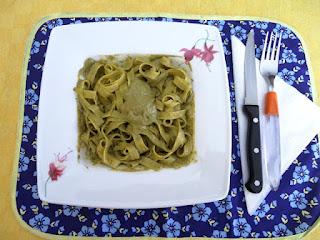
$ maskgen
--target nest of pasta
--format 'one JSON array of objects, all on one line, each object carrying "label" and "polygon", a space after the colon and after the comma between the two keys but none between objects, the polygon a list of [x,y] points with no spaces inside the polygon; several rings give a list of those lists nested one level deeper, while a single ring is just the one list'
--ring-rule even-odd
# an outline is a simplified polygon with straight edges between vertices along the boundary
[{"label": "nest of pasta", "polygon": [[192,88],[191,68],[184,61],[181,57],[158,55],[145,55],[127,56],[118,55],[114,56],[103,56],[96,60],[90,58],[86,60],[83,67],[79,72],[77,85],[75,89],[78,105],[78,122],[79,132],[78,143],[79,149],[85,149],[86,155],[92,162],[103,164],[113,169],[125,171],[158,170],[162,168],[178,168],[187,165],[195,160],[194,137],[194,94]]}]

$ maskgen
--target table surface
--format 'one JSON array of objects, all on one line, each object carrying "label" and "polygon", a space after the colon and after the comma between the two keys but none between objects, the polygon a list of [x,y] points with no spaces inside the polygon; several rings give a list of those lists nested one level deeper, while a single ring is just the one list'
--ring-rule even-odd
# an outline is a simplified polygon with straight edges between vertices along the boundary
[{"label": "table surface", "polygon": [[[0,235],[8,239],[41,239],[26,230],[18,223],[11,207],[12,171],[16,169],[12,164],[15,157],[17,134],[17,127],[19,111],[19,101],[21,74],[21,70],[25,52],[26,42],[33,27],[40,19],[51,14],[64,12],[73,13],[154,13],[186,14],[197,15],[228,16],[234,17],[239,16],[247,16],[282,21],[297,30],[303,38],[308,50],[312,68],[318,92],[320,92],[320,70],[315,68],[320,65],[320,33],[318,29],[320,20],[320,15],[318,11],[320,4],[320,0],[311,0],[307,1],[301,0],[279,0],[226,0],[222,1],[202,0],[151,0],[110,0],[106,1],[94,0],[45,1],[37,0],[2,0],[0,14],[0,34],[1,38],[0,47],[1,56],[0,61],[0,141],[1,145],[0,154],[2,165],[0,169]],[[320,226],[310,232],[304,239],[315,239],[320,233]],[[319,95],[314,97],[319,100]]]}]

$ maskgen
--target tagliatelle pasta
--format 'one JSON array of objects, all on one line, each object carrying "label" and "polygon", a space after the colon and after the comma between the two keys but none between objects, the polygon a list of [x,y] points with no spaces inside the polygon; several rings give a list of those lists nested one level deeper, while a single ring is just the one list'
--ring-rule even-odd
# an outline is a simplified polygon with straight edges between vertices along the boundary
[{"label": "tagliatelle pasta", "polygon": [[160,55],[134,55],[130,56],[117,55],[113,56],[102,56],[98,61],[90,58],[85,61],[83,68],[79,71],[78,82],[75,90],[77,97],[78,105],[79,149],[84,148],[88,157],[92,162],[104,164],[114,169],[125,171],[158,170],[163,167],[168,168],[177,168],[187,165],[195,160],[194,137],[194,98],[190,66],[184,63],[184,59],[180,57]]}]

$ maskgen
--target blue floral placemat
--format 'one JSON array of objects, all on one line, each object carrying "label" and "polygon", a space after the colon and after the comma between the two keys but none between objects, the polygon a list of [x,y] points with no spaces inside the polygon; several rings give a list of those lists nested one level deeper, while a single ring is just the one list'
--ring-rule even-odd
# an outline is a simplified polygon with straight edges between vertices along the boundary
[{"label": "blue floral placemat", "polygon": [[[27,71],[23,125],[18,171],[16,195],[16,202],[17,210],[21,217],[29,226],[42,232],[60,235],[97,236],[114,236],[118,237],[143,236],[182,237],[197,236],[229,238],[250,237],[275,237],[292,235],[304,232],[316,221],[320,214],[319,198],[320,188],[318,181],[320,175],[318,139],[314,139],[294,162],[283,176],[279,190],[275,192],[271,192],[253,216],[248,216],[243,190],[237,123],[232,66],[232,57],[230,35],[235,35],[245,43],[249,30],[254,28],[256,33],[256,56],[260,58],[263,40],[267,31],[282,32],[283,43],[279,71],[279,75],[289,84],[295,87],[303,94],[312,99],[310,79],[303,46],[295,33],[278,23],[255,21],[191,20],[171,18],[101,17],[98,18],[59,18],[50,20],[42,24],[36,33],[31,47]],[[190,206],[143,210],[139,209],[105,209],[49,204],[40,200],[37,191],[36,151],[37,145],[37,119],[42,70],[49,37],[52,29],[61,25],[74,24],[82,24],[99,21],[163,21],[186,22],[194,24],[205,24],[215,26],[220,30],[223,41],[231,94],[233,147],[230,191],[226,199],[215,202]]]}]

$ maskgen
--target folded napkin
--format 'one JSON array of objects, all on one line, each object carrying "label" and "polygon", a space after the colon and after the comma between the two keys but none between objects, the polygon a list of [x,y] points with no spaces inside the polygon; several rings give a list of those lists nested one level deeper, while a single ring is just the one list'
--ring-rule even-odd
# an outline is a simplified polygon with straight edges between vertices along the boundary
[{"label": "folded napkin", "polygon": [[[281,175],[285,172],[291,164],[311,141],[320,131],[320,108],[305,96],[299,92],[293,87],[287,84],[280,78],[276,76],[275,83],[275,90],[278,94],[278,98],[280,122],[281,165]],[[243,182],[246,183],[249,177],[249,173],[247,164],[246,147],[247,123],[247,118],[243,111],[243,107],[245,94],[244,71],[244,65],[245,47],[241,41],[232,35],[232,53],[235,88],[236,104],[238,121],[240,148],[241,162],[243,178]],[[264,144],[265,129],[264,124],[266,120],[264,113],[264,97],[268,89],[268,84],[260,74],[258,70],[259,68],[259,60],[256,60],[257,68],[257,81],[260,112],[261,145],[263,176],[263,188],[261,192],[257,194],[251,193],[244,187],[247,208],[250,215],[254,213],[271,190],[267,174],[265,153],[270,149],[265,149]]]}]

